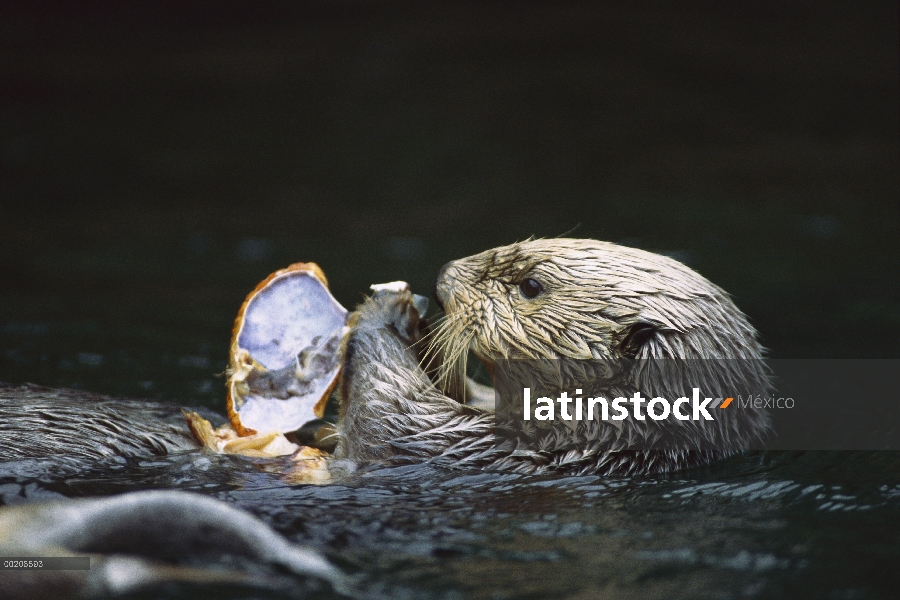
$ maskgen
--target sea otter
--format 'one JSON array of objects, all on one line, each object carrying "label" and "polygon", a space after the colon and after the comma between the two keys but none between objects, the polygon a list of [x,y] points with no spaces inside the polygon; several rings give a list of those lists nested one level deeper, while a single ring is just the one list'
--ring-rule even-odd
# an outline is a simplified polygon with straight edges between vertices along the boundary
[{"label": "sea otter", "polygon": [[[587,422],[571,435],[560,436],[558,428],[533,432],[528,447],[496,435],[497,420],[491,412],[461,404],[466,358],[470,351],[492,370],[498,361],[513,359],[558,359],[657,364],[674,359],[688,365],[685,369],[705,390],[769,390],[768,376],[754,329],[724,291],[681,263],[661,255],[609,243],[582,239],[545,239],[517,243],[446,264],[437,278],[435,294],[446,315],[432,333],[426,333],[412,304],[411,293],[375,295],[356,310],[346,342],[344,371],[338,387],[341,401],[336,456],[355,460],[434,461],[461,467],[531,473],[551,471],[618,475],[669,471],[721,458],[746,448],[750,441],[762,437],[769,426],[765,412],[750,410],[722,411],[712,423],[628,419],[618,424]],[[598,384],[612,395],[629,396],[636,391],[668,389],[654,369],[635,370]],[[453,398],[438,390],[421,366],[423,354],[441,359],[435,379]]]},{"label": "sea otter", "polygon": [[[469,392],[478,390],[485,405],[484,389],[466,381],[464,364],[469,351],[493,370],[506,359],[580,359],[627,365],[601,384],[608,392],[626,394],[656,387],[653,370],[633,368],[633,359],[692,360],[707,367],[690,372],[711,390],[733,387],[767,389],[769,384],[754,329],[722,290],[680,263],[652,253],[591,240],[528,240],[446,264],[436,280],[436,296],[446,316],[433,328],[420,314],[421,301],[407,289],[379,289],[350,315],[342,347],[343,365],[336,392],[340,402],[334,457],[345,460],[325,464],[433,462],[457,468],[535,473],[547,472],[624,475],[665,472],[710,461],[740,451],[767,430],[766,414],[754,410],[723,411],[712,427],[628,419],[619,423],[586,422],[564,437],[553,429],[531,431],[530,443],[497,434],[505,426],[499,414],[470,404]],[[155,549],[186,556],[228,543],[233,554],[262,558],[287,552],[285,543],[256,525],[227,517],[220,532],[208,524],[229,509],[199,496],[177,491],[128,494],[107,499],[16,508],[0,508],[0,524],[18,524],[3,536],[6,549],[22,547],[41,554],[80,551],[135,554],[141,559],[106,557],[94,576],[35,579],[21,574],[7,584],[12,597],[32,598],[65,590],[90,595],[170,580],[249,581],[246,574],[195,572],[153,563]],[[72,390],[0,386],[0,461],[55,458],[51,470],[77,469],[108,458],[156,455],[198,449],[176,405],[162,402],[114,399]],[[343,576],[319,557],[302,555],[294,571],[313,574],[340,588]],[[172,546],[172,530],[191,543]],[[132,541],[133,523],[140,523],[143,537]],[[199,534],[206,546],[191,542]],[[701,359],[726,359],[714,364]]]},{"label": "sea otter", "polygon": [[[733,454],[764,434],[769,422],[762,411],[738,410],[723,413],[713,425],[701,428],[690,422],[664,426],[652,421],[627,420],[616,424],[589,422],[564,441],[542,431],[530,449],[497,436],[494,412],[465,403],[464,364],[469,351],[491,369],[504,359],[743,359],[698,372],[706,389],[769,389],[755,330],[722,290],[676,260],[641,250],[586,239],[546,239],[521,242],[448,263],[440,271],[434,292],[446,315],[430,329],[409,290],[380,290],[348,317],[349,332],[343,341],[344,364],[336,392],[340,401],[335,456],[356,461],[413,462],[431,460],[459,467],[532,473],[548,471],[605,474],[666,472]],[[184,450],[195,446],[174,404],[115,400],[77,392],[32,387],[0,388],[0,460],[64,454],[88,459],[110,455],[143,456]],[[651,385],[645,374],[635,372],[608,384],[624,394]]]}]

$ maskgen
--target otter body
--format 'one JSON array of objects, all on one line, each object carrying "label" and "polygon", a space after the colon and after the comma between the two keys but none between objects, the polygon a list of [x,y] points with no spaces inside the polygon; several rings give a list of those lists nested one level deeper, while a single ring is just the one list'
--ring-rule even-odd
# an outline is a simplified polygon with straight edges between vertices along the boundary
[{"label": "otter body", "polygon": [[[660,255],[592,240],[528,240],[446,264],[436,282],[436,295],[447,315],[430,333],[410,291],[379,290],[349,317],[350,332],[343,343],[344,363],[337,390],[340,402],[336,456],[354,461],[419,462],[429,460],[459,467],[531,473],[550,471],[605,474],[664,472],[714,460],[746,448],[749,441],[763,435],[769,423],[763,412],[731,411],[707,429],[657,427],[656,422],[625,420],[617,430],[604,423],[587,424],[567,440],[538,439],[538,452],[497,436],[494,413],[465,404],[465,360],[470,352],[492,369],[498,361],[510,359],[743,359],[724,373],[709,372],[702,384],[717,390],[725,383],[765,389],[769,385],[755,331],[723,291],[682,264]],[[67,454],[92,458],[154,455],[197,448],[175,405],[160,402],[111,399],[69,390],[32,387],[0,387],[0,460]],[[646,382],[635,376],[623,383],[629,391],[643,391]],[[426,372],[429,357],[440,358],[438,370]],[[653,451],[643,450],[648,440],[654,442]]]},{"label": "otter body", "polygon": [[[690,364],[690,377],[706,391],[755,389],[767,392],[770,384],[755,331],[724,291],[677,261],[644,251],[591,240],[556,239],[529,241],[492,250],[444,265],[436,283],[436,295],[447,315],[425,341],[408,292],[391,296],[375,294],[353,314],[339,390],[341,402],[337,456],[356,460],[433,461],[465,467],[531,473],[551,471],[619,475],[670,471],[716,460],[747,448],[750,441],[763,437],[770,423],[765,412],[750,410],[723,411],[714,422],[634,420],[581,423],[570,436],[551,429],[534,431],[529,444],[497,435],[498,416],[457,402],[465,384],[465,360],[470,351],[492,371],[499,361],[556,359],[603,361],[618,364],[632,360],[632,369],[596,385],[611,398],[641,392],[648,398],[660,394],[659,370],[633,368],[634,362],[677,360]],[[420,366],[422,354],[440,359],[435,386]]]},{"label": "otter body", "polygon": [[92,461],[117,456],[126,457],[142,457],[167,454],[197,448],[198,444],[192,437],[179,407],[171,403],[148,400],[113,398],[79,390],[55,389],[29,384],[18,386],[0,384],[0,461],[60,456],[76,460],[82,459]]}]

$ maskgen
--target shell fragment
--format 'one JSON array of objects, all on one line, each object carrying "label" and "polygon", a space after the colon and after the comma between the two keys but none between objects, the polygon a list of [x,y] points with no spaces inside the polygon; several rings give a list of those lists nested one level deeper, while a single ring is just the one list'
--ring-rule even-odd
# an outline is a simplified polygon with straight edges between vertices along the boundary
[{"label": "shell fragment", "polygon": [[288,433],[323,415],[328,396],[340,373],[340,346],[345,330],[346,310],[331,296],[323,273],[315,263],[296,263],[271,275],[249,294],[238,314],[233,331],[228,383],[227,408],[232,425],[240,436],[274,433]]}]

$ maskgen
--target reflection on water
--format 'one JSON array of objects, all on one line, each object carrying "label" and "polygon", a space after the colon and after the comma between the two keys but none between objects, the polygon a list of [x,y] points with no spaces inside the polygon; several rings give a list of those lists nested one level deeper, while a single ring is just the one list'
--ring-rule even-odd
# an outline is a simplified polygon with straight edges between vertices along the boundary
[{"label": "reflection on water", "polygon": [[[0,464],[0,497],[5,504],[57,498],[102,495],[142,489],[183,489],[210,495],[249,510],[294,542],[320,549],[356,578],[365,597],[452,598],[645,597],[802,597],[877,598],[885,595],[900,553],[896,535],[900,527],[900,485],[875,483],[900,469],[900,457],[895,453],[749,453],[703,469],[661,477],[619,479],[460,472],[425,465],[361,470],[326,486],[286,486],[276,471],[262,466],[266,461],[194,452],[156,458],[112,461],[76,472],[59,463],[24,461]],[[241,597],[246,590],[221,590],[220,597]],[[175,594],[188,597],[197,591],[185,585]]]}]

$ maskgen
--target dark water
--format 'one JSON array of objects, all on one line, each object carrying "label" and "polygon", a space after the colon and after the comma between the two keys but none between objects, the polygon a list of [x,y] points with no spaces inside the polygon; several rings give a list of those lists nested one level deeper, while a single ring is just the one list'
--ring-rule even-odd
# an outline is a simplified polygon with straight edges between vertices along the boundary
[{"label": "dark water", "polygon": [[[898,582],[900,510],[900,487],[896,479],[900,458],[896,453],[752,453],[711,467],[664,477],[620,479],[592,477],[529,477],[505,474],[461,472],[424,466],[364,470],[328,486],[287,486],[277,474],[254,466],[251,460],[195,453],[102,466],[64,478],[53,478],[47,464],[3,465],[2,501],[9,503],[156,488],[192,490],[232,502],[266,520],[291,540],[321,550],[354,577],[361,597],[434,598],[890,598]],[[265,594],[265,590],[217,590],[219,597],[244,597],[246,593]],[[188,597],[200,590],[181,585],[169,594]]]},{"label": "dark water", "polygon": [[[220,408],[231,322],[245,294],[268,273],[297,260],[322,264],[338,299],[350,308],[372,283],[403,279],[424,294],[443,262],[532,235],[555,236],[579,226],[573,235],[616,241],[673,255],[731,292],[776,358],[900,357],[900,97],[896,3],[779,3],[604,6],[600,3],[443,3],[439,6],[399,2],[225,3],[99,5],[4,3],[0,17],[0,378]],[[4,465],[0,478],[4,503],[53,496],[99,495],[150,487],[192,488],[230,500],[264,518],[292,539],[315,546],[364,579],[363,589],[398,597],[785,597],[854,598],[893,597],[900,558],[900,463],[888,453],[773,453],[737,457],[709,469],[665,478],[628,480],[529,478],[418,469],[360,474],[330,487],[287,486],[245,459],[187,455],[70,473],[47,464]]]}]

